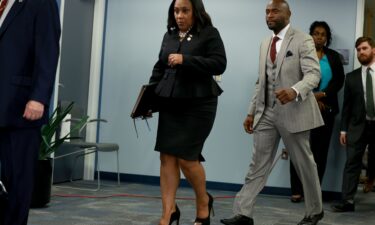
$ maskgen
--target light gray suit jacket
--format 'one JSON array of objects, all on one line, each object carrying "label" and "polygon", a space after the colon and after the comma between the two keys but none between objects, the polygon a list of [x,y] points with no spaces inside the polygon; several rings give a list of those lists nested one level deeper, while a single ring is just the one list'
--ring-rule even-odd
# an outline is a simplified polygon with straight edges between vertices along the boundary
[{"label": "light gray suit jacket", "polygon": [[[278,124],[282,124],[289,132],[294,133],[309,130],[316,127],[322,126],[324,123],[319,110],[317,102],[312,92],[313,89],[318,86],[320,79],[320,67],[312,37],[307,34],[290,27],[285,36],[280,50],[277,55],[276,82],[275,90],[293,87],[299,92],[298,101],[292,101],[282,106],[278,99],[275,108],[276,118]],[[266,73],[266,63],[271,42],[272,36],[263,41],[260,48],[259,69],[259,76],[255,87],[255,91],[248,112],[250,115],[254,115],[254,120],[253,127],[255,128],[265,109],[267,80]]]}]

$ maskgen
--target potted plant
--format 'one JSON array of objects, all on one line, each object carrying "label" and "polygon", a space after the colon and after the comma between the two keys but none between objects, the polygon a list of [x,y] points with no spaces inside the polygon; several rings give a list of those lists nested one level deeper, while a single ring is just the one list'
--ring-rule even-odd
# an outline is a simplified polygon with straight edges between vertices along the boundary
[{"label": "potted plant", "polygon": [[51,191],[52,181],[52,160],[50,157],[51,154],[55,152],[64,141],[72,139],[81,138],[79,137],[71,137],[70,134],[75,132],[82,128],[87,122],[88,116],[82,118],[72,127],[68,133],[61,137],[58,136],[61,126],[62,122],[64,122],[66,115],[70,113],[75,102],[71,102],[65,109],[60,106],[55,109],[49,119],[48,123],[42,126],[41,131],[42,141],[39,150],[39,156],[38,161],[36,166],[36,170],[34,182],[34,186],[31,205],[32,208],[38,208],[43,207],[50,202]]}]

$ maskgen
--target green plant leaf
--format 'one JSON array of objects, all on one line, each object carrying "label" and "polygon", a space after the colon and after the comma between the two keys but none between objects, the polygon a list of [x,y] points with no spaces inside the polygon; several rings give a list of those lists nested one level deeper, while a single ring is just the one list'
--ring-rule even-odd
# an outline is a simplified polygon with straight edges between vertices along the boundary
[{"label": "green plant leaf", "polygon": [[42,139],[39,151],[39,160],[43,160],[49,157],[51,153],[55,152],[60,146],[65,141],[80,138],[78,137],[70,137],[70,134],[74,132],[79,130],[86,125],[89,117],[87,116],[82,117],[70,130],[65,136],[61,137],[57,137],[56,133],[61,127],[61,125],[66,116],[73,108],[74,102],[72,102],[64,109],[59,106],[55,109],[51,115],[47,124],[43,125],[41,129],[41,133]]}]

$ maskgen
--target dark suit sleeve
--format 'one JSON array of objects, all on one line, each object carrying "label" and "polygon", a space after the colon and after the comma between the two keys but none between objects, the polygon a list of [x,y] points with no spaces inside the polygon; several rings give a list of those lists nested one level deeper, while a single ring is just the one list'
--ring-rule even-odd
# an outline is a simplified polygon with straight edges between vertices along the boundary
[{"label": "dark suit sleeve", "polygon": [[327,49],[327,55],[332,71],[332,75],[333,73],[332,79],[329,83],[326,89],[324,90],[327,96],[336,95],[337,95],[338,91],[342,88],[344,82],[345,76],[343,66],[338,53],[330,49]]},{"label": "dark suit sleeve", "polygon": [[149,83],[152,83],[160,81],[161,78],[163,77],[165,69],[165,64],[162,62],[161,57],[162,52],[163,48],[164,44],[165,45],[167,33],[164,36],[161,47],[158,58],[158,60],[154,66],[152,72],[152,74],[150,78]]},{"label": "dark suit sleeve", "polygon": [[350,114],[353,101],[351,98],[352,94],[351,95],[350,79],[350,75],[347,75],[346,78],[344,86],[344,96],[342,112],[341,125],[341,131],[348,131],[349,120],[351,116]]},{"label": "dark suit sleeve", "polygon": [[194,70],[204,74],[216,75],[220,75],[225,71],[226,65],[226,57],[224,45],[217,29],[213,27],[209,27],[204,30],[198,35],[206,35],[206,42],[205,40],[206,51],[204,55],[199,56],[187,55],[183,55],[183,67],[190,67]]},{"label": "dark suit sleeve", "polygon": [[50,0],[45,0],[40,3],[37,11],[35,21],[35,37],[29,37],[34,39],[34,62],[33,75],[34,79],[30,99],[43,103],[44,105],[48,105],[53,90],[57,65],[59,53],[59,40],[61,31],[60,26],[59,15],[56,1]]}]

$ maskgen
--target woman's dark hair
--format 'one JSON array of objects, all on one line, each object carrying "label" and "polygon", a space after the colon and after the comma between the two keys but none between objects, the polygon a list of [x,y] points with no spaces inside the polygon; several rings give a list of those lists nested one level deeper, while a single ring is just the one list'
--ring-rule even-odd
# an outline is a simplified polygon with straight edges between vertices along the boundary
[{"label": "woman's dark hair", "polygon": [[313,35],[313,33],[315,29],[315,28],[320,27],[324,28],[326,32],[327,37],[327,41],[326,46],[327,48],[331,43],[332,39],[332,35],[331,30],[328,24],[324,21],[315,21],[311,24],[310,29],[310,35]]},{"label": "woman's dark hair", "polygon": [[[202,0],[188,0],[191,2],[193,11],[193,15],[195,24],[194,25],[198,31],[207,26],[212,26],[212,22],[210,17],[208,13],[207,13],[203,4]],[[173,0],[171,4],[170,5],[168,13],[168,22],[167,26],[168,30],[169,31],[174,28],[178,28],[174,15],[174,7],[176,0]]]}]

